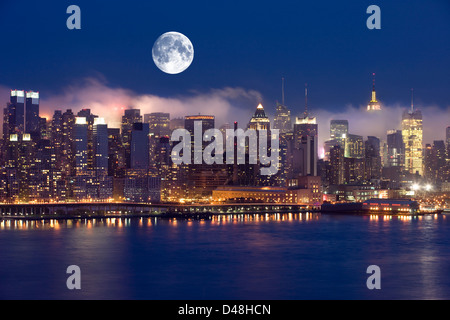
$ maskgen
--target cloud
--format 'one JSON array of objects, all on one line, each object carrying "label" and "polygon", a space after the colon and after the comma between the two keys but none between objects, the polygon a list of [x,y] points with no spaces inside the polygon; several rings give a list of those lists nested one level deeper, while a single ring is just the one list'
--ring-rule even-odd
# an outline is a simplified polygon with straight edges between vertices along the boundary
[{"label": "cloud", "polygon": [[[165,97],[149,94],[138,94],[128,89],[110,87],[103,78],[88,78],[76,84],[66,87],[60,94],[49,96],[41,93],[40,114],[48,119],[52,117],[55,110],[62,110],[71,109],[75,113],[84,108],[90,108],[92,113],[104,118],[111,127],[119,128],[124,110],[130,108],[137,108],[141,110],[141,114],[156,112],[169,112],[172,118],[201,114],[214,115],[216,119],[216,126],[220,127],[224,123],[232,121],[238,121],[242,127],[247,124],[258,103],[262,100],[262,95],[254,90],[246,90],[242,88],[233,88],[229,87],[218,89],[212,89],[207,92],[197,92],[193,91],[186,95],[171,97]],[[0,98],[4,101],[9,101],[9,89],[4,86],[0,86]]]},{"label": "cloud", "polygon": [[[156,112],[167,112],[171,114],[171,118],[200,114],[212,115],[216,116],[216,126],[220,127],[223,123],[238,121],[240,127],[245,127],[253,114],[258,103],[264,102],[263,95],[259,91],[230,87],[210,89],[206,92],[192,91],[188,94],[171,97],[164,97],[151,94],[138,94],[131,90],[122,88],[114,88],[108,85],[104,78],[98,76],[94,78],[87,78],[80,82],[66,87],[60,94],[49,96],[41,92],[40,114],[50,119],[55,109],[64,110],[71,108],[75,114],[83,108],[90,108],[94,114],[105,118],[110,127],[119,128],[124,110],[131,107],[141,109],[141,114]],[[329,139],[330,119],[345,119],[349,121],[349,133],[361,135],[366,139],[369,135],[378,137],[382,140],[386,140],[386,131],[393,129],[401,129],[402,112],[410,107],[399,105],[383,106],[382,112],[367,112],[364,106],[347,105],[345,109],[336,111],[319,109],[313,111],[312,115],[316,116],[319,126],[319,145],[322,146],[324,141]],[[434,106],[419,106],[423,116],[424,136],[424,144],[445,139],[445,128],[450,125],[450,105],[445,109]],[[10,88],[0,85],[0,101],[9,101]],[[265,104],[265,110],[272,120],[276,105]]]},{"label": "cloud", "polygon": [[[367,139],[367,136],[375,136],[386,142],[387,136],[387,131],[393,129],[401,130],[402,115],[405,110],[409,110],[410,107],[397,104],[390,106],[385,105],[381,111],[377,112],[368,112],[364,106],[356,107],[349,105],[343,110],[334,112],[326,110],[319,110],[313,114],[317,117],[319,128],[319,143],[323,146],[323,142],[330,139],[330,120],[349,120],[349,133],[360,135]],[[414,108],[421,111],[423,117],[424,143],[433,143],[434,140],[445,140],[445,128],[450,125],[450,105],[444,110],[436,106],[422,106],[419,108]]]}]

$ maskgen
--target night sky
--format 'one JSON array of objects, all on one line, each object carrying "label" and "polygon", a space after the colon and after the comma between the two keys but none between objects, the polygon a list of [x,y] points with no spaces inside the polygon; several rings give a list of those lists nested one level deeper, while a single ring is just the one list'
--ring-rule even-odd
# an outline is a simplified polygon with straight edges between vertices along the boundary
[{"label": "night sky", "polygon": [[[342,110],[349,104],[356,106],[368,104],[372,84],[372,73],[376,72],[376,83],[379,100],[384,103],[410,105],[410,88],[414,87],[416,105],[431,105],[446,110],[450,104],[450,0],[369,1],[361,0],[330,1],[138,1],[134,0],[122,1],[77,0],[73,1],[16,1],[0,0],[0,32],[2,43],[0,54],[0,87],[40,91],[42,99],[59,93],[87,78],[101,79],[110,88],[122,88],[138,94],[150,94],[162,97],[173,97],[229,87],[258,91],[262,96],[263,103],[274,108],[276,100],[281,100],[281,77],[285,78],[285,101],[296,113],[300,113],[304,105],[304,83],[308,82],[308,99],[312,109]],[[183,73],[176,75],[165,74],[154,65],[151,55],[152,43],[166,31],[175,31],[185,34],[194,44],[195,56],[192,65]],[[376,3],[381,9],[381,30],[370,30],[366,27],[367,7]],[[77,4],[81,9],[81,30],[66,29],[67,6]]]}]

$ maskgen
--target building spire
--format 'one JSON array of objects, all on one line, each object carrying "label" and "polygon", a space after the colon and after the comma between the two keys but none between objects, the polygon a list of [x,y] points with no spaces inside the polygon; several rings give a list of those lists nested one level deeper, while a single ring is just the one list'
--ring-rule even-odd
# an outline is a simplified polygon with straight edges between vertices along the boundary
[{"label": "building spire", "polygon": [[375,73],[373,73],[373,81],[372,96],[372,100],[370,101],[377,102],[376,98],[375,83]]},{"label": "building spire", "polygon": [[375,91],[375,73],[373,73],[373,91]]},{"label": "building spire", "polygon": [[414,111],[414,90],[415,89],[411,88],[411,113],[415,112]]},{"label": "building spire", "polygon": [[305,83],[305,113],[304,111],[305,119],[308,115],[307,100],[307,83]]},{"label": "building spire", "polygon": [[284,77],[282,77],[282,103],[283,107],[285,103],[284,96]]}]

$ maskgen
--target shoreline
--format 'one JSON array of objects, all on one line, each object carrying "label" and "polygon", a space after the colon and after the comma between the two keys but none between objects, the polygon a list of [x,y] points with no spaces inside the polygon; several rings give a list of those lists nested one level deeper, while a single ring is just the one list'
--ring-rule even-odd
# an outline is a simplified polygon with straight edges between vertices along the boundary
[{"label": "shoreline", "polygon": [[270,212],[262,213],[258,212],[226,213],[213,213],[209,212],[197,213],[177,213],[155,214],[121,214],[95,215],[60,215],[54,216],[50,215],[30,216],[0,216],[0,220],[34,221],[41,220],[73,220],[88,219],[127,218],[137,219],[135,218],[145,218],[174,219],[187,220],[209,220],[214,216],[243,215],[267,215],[265,214],[273,215],[280,214],[280,215],[309,213],[312,214],[320,214],[334,216],[344,215],[347,216],[374,216],[372,215],[397,217],[400,216],[409,216],[413,217],[416,216],[437,215],[445,214],[445,211],[433,212],[429,212],[410,214],[375,212],[362,211],[348,212],[335,212],[316,210],[312,210],[308,211],[286,212]]}]

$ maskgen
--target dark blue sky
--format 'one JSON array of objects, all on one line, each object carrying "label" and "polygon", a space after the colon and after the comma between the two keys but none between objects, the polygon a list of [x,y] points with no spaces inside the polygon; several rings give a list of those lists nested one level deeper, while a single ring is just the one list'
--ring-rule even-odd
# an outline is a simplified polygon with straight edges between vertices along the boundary
[{"label": "dark blue sky", "polygon": [[[78,0],[64,1],[16,1],[0,0],[0,32],[2,43],[0,53],[0,85],[16,88],[39,90],[42,95],[51,95],[86,77],[104,76],[110,86],[130,89],[140,94],[148,93],[164,96],[184,95],[192,90],[203,92],[212,88],[235,87],[256,90],[262,93],[266,104],[272,104],[281,99],[281,77],[285,77],[286,104],[298,109],[303,108],[305,81],[309,88],[309,103],[313,108],[342,109],[349,103],[355,105],[366,104],[370,96],[372,72],[376,72],[378,97],[386,104],[409,104],[410,88],[414,87],[416,104],[435,105],[445,109],[450,103],[450,0],[417,0],[269,1],[139,1],[135,0],[121,1]],[[151,49],[155,40],[166,31],[178,31],[188,36],[193,43],[195,51],[194,63],[184,72],[177,75],[164,74],[154,64],[151,57]],[[72,4],[80,5],[82,30],[68,30],[66,8]],[[368,30],[366,9],[371,3],[381,7],[381,30]]]}]

